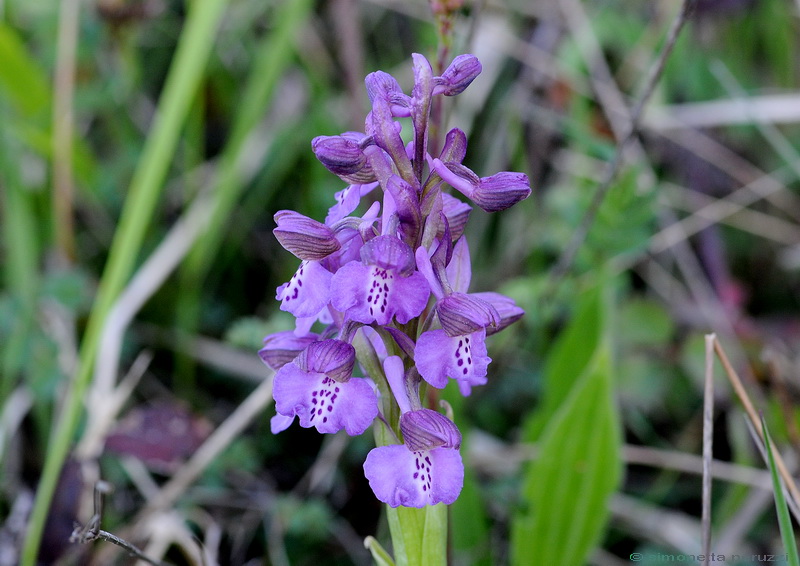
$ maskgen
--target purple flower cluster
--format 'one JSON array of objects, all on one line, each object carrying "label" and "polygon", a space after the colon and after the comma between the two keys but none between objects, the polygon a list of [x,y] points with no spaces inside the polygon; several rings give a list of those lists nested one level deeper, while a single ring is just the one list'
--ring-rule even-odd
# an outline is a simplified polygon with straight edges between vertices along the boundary
[{"label": "purple flower cluster", "polygon": [[[259,353],[263,361],[275,370],[274,393],[277,415],[270,421],[273,434],[285,430],[297,417],[301,427],[314,427],[323,434],[344,430],[351,435],[361,434],[379,417],[397,440],[396,444],[374,448],[368,455],[363,470],[378,499],[392,506],[420,507],[441,502],[451,504],[462,490],[464,468],[459,452],[461,436],[455,424],[443,414],[422,406],[425,387],[443,388],[453,378],[463,395],[469,395],[472,387],[486,383],[489,362],[485,339],[522,317],[523,311],[509,298],[497,293],[468,293],[471,274],[469,251],[463,231],[472,207],[442,190],[448,185],[488,212],[504,210],[530,195],[531,189],[524,173],[502,172],[482,179],[462,164],[467,148],[466,134],[457,128],[448,131],[438,157],[429,154],[429,122],[433,97],[459,95],[482,70],[478,59],[471,55],[457,56],[441,76],[434,76],[430,63],[420,54],[413,54],[414,88],[407,96],[392,76],[378,70],[365,78],[372,109],[365,121],[365,131],[314,138],[311,148],[323,165],[350,185],[338,193],[323,224],[293,211],[278,211],[274,233],[282,246],[302,261],[297,272],[276,290],[281,309],[296,316],[296,329],[267,336]],[[411,140],[403,141],[401,119],[411,119]],[[362,216],[353,215],[363,200],[367,202]],[[352,376],[357,361],[364,377]],[[361,345],[358,359],[353,343]],[[311,333],[315,324],[323,331]],[[390,423],[389,414],[400,415]]]}]

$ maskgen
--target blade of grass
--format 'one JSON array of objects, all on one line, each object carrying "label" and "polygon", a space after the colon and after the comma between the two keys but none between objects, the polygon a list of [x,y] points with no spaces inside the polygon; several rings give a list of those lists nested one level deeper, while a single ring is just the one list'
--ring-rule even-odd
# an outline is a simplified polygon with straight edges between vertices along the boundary
[{"label": "blade of grass", "polygon": [[772,448],[772,442],[766,424],[762,415],[761,422],[761,429],[765,444],[772,479],[776,508],[781,536],[788,560],[789,566],[800,566],[800,559],[791,520],[788,509],[783,489],[784,489],[777,470],[775,455]]},{"label": "blade of grass", "polygon": [[[728,378],[743,406],[752,426],[758,433],[761,437],[760,418],[753,405],[751,400],[740,379],[737,373],[730,362],[720,342],[715,339],[714,344],[715,353],[722,364]],[[777,467],[795,504],[800,504],[800,493],[792,476],[789,472],[780,454],[778,453],[774,455]]]},{"label": "blade of grass", "polygon": [[84,394],[91,378],[93,365],[102,329],[109,310],[131,273],[163,185],[163,181],[175,150],[179,135],[206,64],[213,42],[208,39],[214,36],[228,0],[209,0],[192,4],[159,104],[159,110],[131,183],[128,195],[112,245],[81,348],[77,374],[67,393],[64,404],[48,448],[44,467],[23,548],[22,566],[34,566],[46,518],[59,475],[80,419]]},{"label": "blade of grass", "polygon": [[[39,232],[35,222],[31,195],[23,188],[16,163],[18,148],[14,141],[15,128],[10,127],[0,130],[0,194],[2,198],[2,232],[4,243],[4,271],[6,287],[19,309],[10,338],[5,341],[2,350],[3,377],[0,381],[0,405],[4,404],[16,384],[16,377],[23,364],[24,346],[33,322],[36,297],[39,281],[38,265],[39,257]],[[10,114],[5,101],[0,100],[0,123],[9,124],[5,118]]]},{"label": "blade of grass", "polygon": [[[181,283],[180,301],[176,307],[179,329],[190,335],[196,327],[200,314],[200,295],[212,258],[216,255],[225,234],[225,227],[244,187],[240,162],[247,149],[247,142],[269,105],[279,80],[288,65],[299,29],[304,24],[311,7],[310,0],[298,0],[285,3],[277,14],[275,28],[260,45],[256,60],[242,94],[241,103],[234,119],[229,140],[220,159],[217,181],[212,191],[215,199],[214,213],[204,236],[194,246],[181,273]],[[183,364],[184,377],[191,371]]]}]

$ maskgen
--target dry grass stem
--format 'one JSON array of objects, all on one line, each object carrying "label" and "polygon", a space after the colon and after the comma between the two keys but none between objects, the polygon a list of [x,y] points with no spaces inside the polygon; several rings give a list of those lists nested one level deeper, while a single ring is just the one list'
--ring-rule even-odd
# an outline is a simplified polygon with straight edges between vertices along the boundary
[{"label": "dry grass stem", "polygon": [[723,199],[718,199],[699,209],[689,216],[671,224],[654,235],[650,241],[649,251],[653,253],[659,253],[675,245],[711,225],[720,221],[761,200],[765,199],[773,193],[786,190],[785,183],[790,181],[791,177],[789,170],[784,166],[769,174],[761,177],[735,190]]},{"label": "dry grass stem", "polygon": [[[481,473],[494,477],[507,476],[516,473],[522,464],[537,457],[536,445],[509,445],[486,433],[476,429],[471,435],[467,453],[465,457],[469,464]],[[703,475],[703,458],[695,454],[671,450],[665,450],[635,445],[623,445],[623,460],[629,465],[638,465],[696,475]],[[713,479],[737,484],[746,485],[766,491],[771,489],[770,473],[764,470],[718,460],[714,460],[710,472]]]},{"label": "dry grass stem", "polygon": [[[786,220],[778,216],[751,209],[730,201],[726,198],[719,199],[673,184],[664,184],[680,198],[667,204],[671,207],[688,212],[700,218],[704,218],[711,223],[723,223],[745,231],[762,238],[786,245],[796,245],[800,240],[800,225]],[[688,203],[690,195],[695,204]]]},{"label": "dry grass stem", "polygon": [[[743,406],[753,428],[763,443],[764,441],[761,430],[760,423],[760,418],[754,406],[737,373],[731,364],[722,346],[718,340],[714,340],[714,348],[718,358],[722,364],[728,378]],[[800,501],[800,493],[795,482],[778,450],[774,450],[774,454],[776,466],[791,496],[790,498],[796,506]]]},{"label": "dry grass stem", "polygon": [[705,556],[704,565],[708,565],[710,559],[711,545],[711,506],[712,484],[713,434],[714,395],[713,374],[714,348],[715,334],[705,335],[705,364],[704,391],[703,426],[703,468],[701,525],[702,529],[702,548]]},{"label": "dry grass stem", "polygon": [[637,498],[621,494],[616,494],[611,499],[609,505],[616,526],[623,526],[628,530],[648,540],[672,549],[684,554],[700,554],[700,546],[698,534],[700,530],[700,522],[696,519],[681,512],[669,510],[644,502]]},{"label": "dry grass stem", "polygon": [[644,115],[643,124],[649,129],[658,131],[688,128],[696,129],[747,124],[788,124],[800,122],[800,95],[793,93],[786,94],[773,94],[698,102],[651,107]]},{"label": "dry grass stem", "polygon": [[269,374],[262,382],[213,433],[194,454],[171,478],[139,514],[136,524],[141,524],[142,519],[147,517],[155,512],[170,508],[185,491],[199,476],[208,466],[272,401],[272,384],[273,374]]},{"label": "dry grass stem", "polygon": [[[794,171],[796,175],[800,176],[800,154],[782,132],[771,122],[752,120],[764,139],[775,151]],[[727,66],[718,60],[712,63],[712,70],[717,78],[733,99],[746,102],[745,111],[752,119],[752,108],[744,89]],[[797,98],[794,103],[800,102]]]},{"label": "dry grass stem", "polygon": [[110,392],[115,381],[124,334],[133,319],[142,307],[176,268],[202,234],[212,215],[215,203],[211,198],[201,198],[197,199],[173,226],[156,249],[139,269],[117,300],[106,321],[100,346],[90,395],[104,395]]},{"label": "dry grass stem", "polygon": [[75,87],[75,73],[79,26],[80,0],[62,0],[59,13],[52,111],[53,117],[52,149],[53,171],[53,195],[52,193],[56,245],[60,261],[71,262],[75,256],[75,242],[73,208],[74,195],[73,162],[74,118],[73,108]]},{"label": "dry grass stem", "polygon": [[[766,466],[769,466],[769,454],[768,456],[766,445],[761,435],[757,433],[757,429],[751,424],[749,420],[745,416],[745,423],[748,431],[762,458],[762,459]],[[785,482],[781,481],[784,498],[790,511],[794,516],[796,521],[800,522],[800,508],[787,494],[785,486]],[[772,447],[773,457],[777,454],[777,449],[773,442]],[[763,433],[763,428],[759,430]]]},{"label": "dry grass stem", "polygon": [[[557,283],[570,268],[580,248],[585,240],[604,199],[623,164],[628,148],[632,147],[637,159],[644,156],[644,151],[636,141],[636,137],[642,112],[653,92],[680,33],[688,19],[697,0],[684,0],[667,34],[663,47],[648,71],[642,91],[629,114],[622,95],[610,97],[606,96],[600,100],[618,143],[613,159],[607,168],[603,180],[596,188],[591,202],[553,269],[551,280]],[[591,31],[591,25],[580,3],[575,0],[560,3],[568,24],[580,47],[583,42],[589,42],[588,49],[584,49],[583,57],[593,70],[601,73],[601,80],[607,84],[613,84],[613,79],[596,38]],[[652,185],[656,176],[650,168],[646,173],[646,185]],[[623,113],[624,125],[620,120],[618,113]]]}]

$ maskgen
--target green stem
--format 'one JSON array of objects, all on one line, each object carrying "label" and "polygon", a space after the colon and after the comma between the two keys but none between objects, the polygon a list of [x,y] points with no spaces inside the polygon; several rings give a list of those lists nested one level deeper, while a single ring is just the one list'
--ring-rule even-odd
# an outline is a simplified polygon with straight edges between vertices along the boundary
[{"label": "green stem", "polygon": [[49,445],[43,471],[23,548],[21,566],[31,566],[35,564],[44,525],[59,476],[81,417],[83,398],[91,379],[96,354],[102,330],[108,313],[132,272],[141,245],[149,225],[188,110],[204,71],[213,42],[209,40],[215,33],[227,0],[206,0],[193,3],[165,85],[152,131],[146,142],[141,159],[133,177],[128,195],[112,245],[81,348],[77,373],[70,387],[53,436]]}]

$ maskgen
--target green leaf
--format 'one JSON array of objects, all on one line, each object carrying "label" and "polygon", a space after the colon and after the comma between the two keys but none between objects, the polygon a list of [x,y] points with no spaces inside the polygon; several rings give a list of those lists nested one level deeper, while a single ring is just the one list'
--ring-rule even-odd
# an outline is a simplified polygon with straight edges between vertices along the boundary
[{"label": "green leaf", "polygon": [[395,566],[395,564],[391,557],[388,553],[373,536],[369,536],[365,538],[364,545],[370,552],[377,566]]},{"label": "green leaf", "polygon": [[788,557],[788,564],[791,566],[800,566],[800,560],[791,520],[783,489],[783,485],[778,473],[772,448],[771,439],[766,424],[762,416],[762,427],[771,475],[778,519],[782,541]]},{"label": "green leaf", "polygon": [[608,515],[607,502],[610,495],[617,489],[621,475],[620,455],[621,441],[619,417],[612,396],[612,371],[608,347],[600,347],[588,371],[575,384],[569,397],[543,431],[538,459],[530,466],[525,476],[522,497],[524,507],[517,515],[512,525],[511,564],[520,566],[532,564],[583,564],[602,534]]},{"label": "green leaf", "polygon": [[555,343],[545,365],[543,373],[543,396],[541,406],[527,420],[523,425],[523,441],[534,442],[541,436],[542,432],[571,391],[596,351],[605,325],[601,287],[597,286],[587,291],[580,297],[574,319]]},{"label": "green leaf", "polygon": [[19,110],[28,117],[46,118],[50,103],[49,87],[47,78],[40,66],[32,56],[28,53],[22,40],[13,29],[4,24],[0,23],[0,61],[4,61],[0,68],[0,87]]}]

